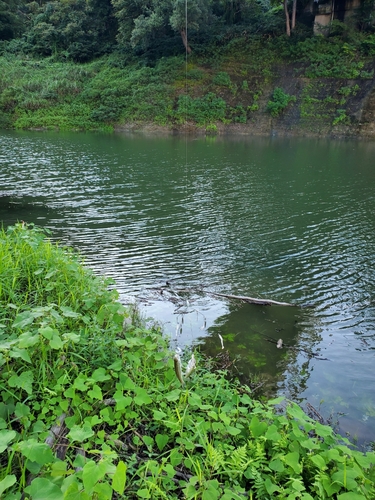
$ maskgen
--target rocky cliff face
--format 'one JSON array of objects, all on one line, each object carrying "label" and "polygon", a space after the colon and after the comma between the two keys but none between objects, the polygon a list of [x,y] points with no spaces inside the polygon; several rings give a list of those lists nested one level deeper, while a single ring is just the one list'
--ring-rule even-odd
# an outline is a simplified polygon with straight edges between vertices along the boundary
[{"label": "rocky cliff face", "polygon": [[358,135],[365,137],[375,138],[375,83],[369,92],[368,92],[363,100],[362,107],[360,110],[361,114],[359,121]]}]

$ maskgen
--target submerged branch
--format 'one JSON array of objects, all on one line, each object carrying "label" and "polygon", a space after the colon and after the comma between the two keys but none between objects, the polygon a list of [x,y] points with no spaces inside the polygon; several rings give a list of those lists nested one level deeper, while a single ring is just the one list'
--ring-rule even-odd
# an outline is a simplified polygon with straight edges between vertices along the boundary
[{"label": "submerged branch", "polygon": [[266,305],[270,306],[272,305],[297,307],[297,305],[295,304],[285,302],[281,302],[269,299],[259,299],[245,296],[241,296],[212,292],[208,292],[209,294],[217,296],[235,300],[239,300],[253,304],[262,305]]}]

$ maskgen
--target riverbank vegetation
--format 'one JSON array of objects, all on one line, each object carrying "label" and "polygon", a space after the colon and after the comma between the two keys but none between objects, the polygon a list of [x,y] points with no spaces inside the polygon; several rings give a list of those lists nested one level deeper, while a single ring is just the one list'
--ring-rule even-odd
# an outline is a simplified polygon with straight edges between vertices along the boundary
[{"label": "riverbank vegetation", "polygon": [[375,453],[355,451],[347,440],[334,434],[332,429],[312,420],[295,404],[277,399],[266,403],[255,400],[249,388],[228,380],[224,372],[212,370],[206,361],[199,359],[197,368],[183,386],[176,376],[167,341],[157,328],[145,329],[137,316],[118,302],[116,292],[108,289],[108,282],[91,274],[76,254],[51,242],[43,230],[21,223],[0,232],[0,366],[0,494],[5,500],[27,498],[34,500],[139,498],[223,500],[258,499],[372,499],[375,495]]},{"label": "riverbank vegetation", "polygon": [[213,1],[195,0],[189,3],[185,18],[185,2],[152,1],[144,5],[137,2],[118,0],[94,1],[28,2],[13,0],[7,6],[0,1],[0,118],[0,126],[23,129],[33,128],[91,130],[112,130],[116,128],[139,128],[149,123],[169,129],[186,128],[214,133],[226,129],[265,132],[274,129],[322,133],[328,130],[357,133],[366,128],[366,103],[374,85],[375,30],[372,22],[373,2],[364,2],[343,22],[335,18],[323,35],[316,34],[313,4],[296,2],[296,21],[290,24],[290,37],[285,31],[285,8],[261,0]]}]

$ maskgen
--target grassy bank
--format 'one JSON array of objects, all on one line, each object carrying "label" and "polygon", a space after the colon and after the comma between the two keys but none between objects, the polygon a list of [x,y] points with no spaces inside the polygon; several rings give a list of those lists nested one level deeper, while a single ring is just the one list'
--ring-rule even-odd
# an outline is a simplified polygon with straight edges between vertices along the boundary
[{"label": "grassy bank", "polygon": [[140,60],[125,64],[121,55],[115,53],[87,64],[76,64],[47,58],[36,60],[24,55],[4,52],[0,59],[0,126],[24,129],[36,128],[80,130],[112,130],[116,128],[138,128],[150,123],[170,129],[177,129],[186,125],[212,134],[235,126],[237,131],[265,133],[277,129],[293,133],[324,133],[328,131],[357,134],[367,125],[364,108],[374,85],[375,35],[357,35],[325,38],[321,37],[269,38],[258,36],[234,39],[225,44],[210,46],[203,52],[193,53],[186,61],[184,56],[164,58],[154,61]]},{"label": "grassy bank", "polygon": [[0,490],[0,495],[3,500],[30,498],[34,500],[58,499],[200,499],[204,500],[281,499],[333,499],[344,500],[373,499],[375,495],[375,453],[354,451],[347,440],[335,435],[331,428],[313,421],[295,404],[274,400],[265,404],[253,399],[249,388],[227,381],[224,373],[211,371],[200,359],[196,369],[183,385],[176,376],[173,358],[166,341],[157,329],[147,330],[138,324],[136,318],[118,302],[116,292],[107,290],[107,283],[86,269],[77,255],[50,242],[39,228],[18,224],[0,233]]}]

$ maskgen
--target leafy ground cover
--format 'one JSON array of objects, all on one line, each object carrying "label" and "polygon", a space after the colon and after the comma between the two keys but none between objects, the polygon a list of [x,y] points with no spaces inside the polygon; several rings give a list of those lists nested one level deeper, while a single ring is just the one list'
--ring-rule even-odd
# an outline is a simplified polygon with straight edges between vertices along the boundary
[{"label": "leafy ground cover", "polygon": [[[84,64],[56,60],[52,57],[36,59],[22,53],[12,53],[4,49],[0,59],[0,127],[24,129],[37,128],[75,130],[111,130],[115,127],[136,126],[150,123],[169,128],[178,128],[187,123],[194,127],[212,130],[219,126],[256,123],[258,129],[262,119],[268,128],[271,120],[281,120],[290,112],[294,128],[300,125],[299,120],[304,121],[304,130],[317,119],[331,127],[339,124],[354,125],[364,97],[371,90],[374,71],[373,58],[375,51],[374,35],[357,34],[343,39],[339,37],[270,37],[256,36],[235,38],[222,45],[208,45],[204,52],[193,53],[186,61],[184,55],[165,57],[155,60],[139,59],[126,62],[122,53],[114,53]],[[287,106],[280,101],[280,96],[286,96],[293,105]],[[324,101],[324,106],[320,109],[319,104]]]},{"label": "leafy ground cover", "polygon": [[145,329],[134,314],[118,302],[116,292],[108,290],[108,283],[92,274],[73,251],[51,243],[45,231],[22,223],[0,231],[0,497],[5,500],[28,498],[33,500],[122,499],[178,499],[227,500],[258,499],[310,499],[369,500],[375,498],[375,452],[363,453],[353,449],[347,440],[334,434],[333,430],[310,419],[296,404],[275,400],[264,403],[254,399],[249,388],[228,380],[224,373],[211,370],[201,359],[196,370],[182,385],[176,376],[173,359],[166,340],[158,329]]}]

